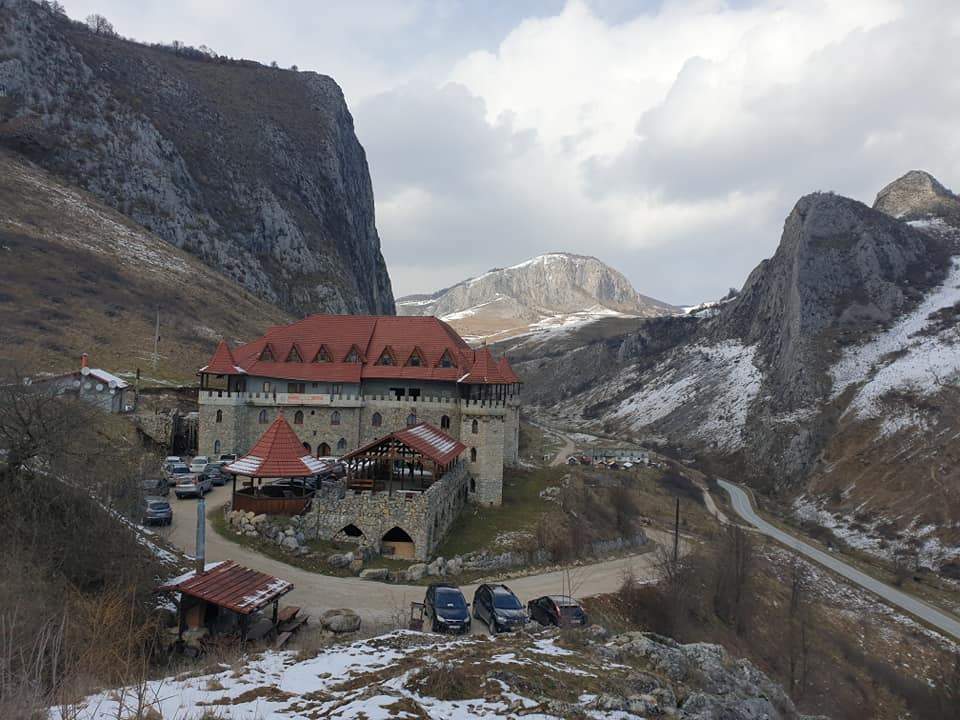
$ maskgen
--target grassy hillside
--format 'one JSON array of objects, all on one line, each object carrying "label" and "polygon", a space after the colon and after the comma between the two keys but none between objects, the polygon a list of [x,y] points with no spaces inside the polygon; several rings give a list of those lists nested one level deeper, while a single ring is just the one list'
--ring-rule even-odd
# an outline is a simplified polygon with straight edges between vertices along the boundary
[{"label": "grassy hillside", "polygon": [[[0,151],[0,362],[11,363],[25,373],[65,371],[77,367],[80,352],[89,352],[93,364],[121,373],[141,368],[145,377],[187,383],[207,360],[219,336],[231,341],[250,340],[270,325],[290,321],[289,315],[250,294],[194,257],[166,243],[82,191],[76,190],[14,154]],[[156,371],[152,367],[154,325],[158,306],[161,317],[159,360]]]}]

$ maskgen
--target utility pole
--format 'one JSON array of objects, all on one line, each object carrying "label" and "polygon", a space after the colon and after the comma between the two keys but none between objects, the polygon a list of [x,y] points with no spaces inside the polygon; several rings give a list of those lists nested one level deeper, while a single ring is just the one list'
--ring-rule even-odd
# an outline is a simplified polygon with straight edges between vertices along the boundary
[{"label": "utility pole", "polygon": [[154,346],[152,364],[154,371],[156,371],[158,363],[159,327],[160,329],[160,311],[158,305],[156,313],[156,319],[154,339]]},{"label": "utility pole", "polygon": [[676,497],[675,521],[673,555],[674,562],[678,561],[679,537],[679,528],[680,506],[680,498]]}]

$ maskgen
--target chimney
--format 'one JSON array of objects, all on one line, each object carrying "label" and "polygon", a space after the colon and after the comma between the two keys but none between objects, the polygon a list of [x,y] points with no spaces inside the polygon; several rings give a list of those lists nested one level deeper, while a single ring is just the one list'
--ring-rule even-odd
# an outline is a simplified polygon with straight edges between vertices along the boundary
[{"label": "chimney", "polygon": [[81,356],[81,369],[89,367],[88,366],[88,354],[84,352]]},{"label": "chimney", "polygon": [[201,497],[197,505],[196,555],[196,575],[204,574],[205,568],[205,500]]}]

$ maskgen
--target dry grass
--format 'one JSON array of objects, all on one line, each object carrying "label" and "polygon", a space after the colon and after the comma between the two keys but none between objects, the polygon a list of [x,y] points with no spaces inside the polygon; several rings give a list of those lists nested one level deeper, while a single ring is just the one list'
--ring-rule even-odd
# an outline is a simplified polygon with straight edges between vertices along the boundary
[{"label": "dry grass", "polygon": [[[166,243],[85,194],[65,187],[57,179],[14,155],[0,151],[0,355],[32,373],[74,370],[82,351],[92,352],[91,362],[115,372],[133,372],[140,366],[146,376],[174,382],[194,382],[197,362],[211,353],[218,336],[245,340],[260,334],[267,326],[289,321],[288,316],[204,265],[200,260]],[[161,266],[124,260],[114,251],[115,244],[126,242],[122,233],[130,233],[156,256]],[[157,306],[161,308],[160,364],[155,372],[150,363]],[[162,270],[164,263],[185,268],[183,273]]]}]

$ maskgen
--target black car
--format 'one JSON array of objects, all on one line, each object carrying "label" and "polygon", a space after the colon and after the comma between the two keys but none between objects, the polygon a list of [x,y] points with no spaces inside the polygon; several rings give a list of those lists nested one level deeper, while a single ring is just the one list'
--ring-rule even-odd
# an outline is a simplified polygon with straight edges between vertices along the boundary
[{"label": "black car", "polygon": [[222,465],[219,463],[208,463],[205,467],[202,474],[215,486],[223,486],[226,482],[226,477],[222,469]]},{"label": "black car", "polygon": [[578,602],[571,597],[555,595],[556,596],[544,596],[528,602],[528,610],[530,619],[544,625],[566,626],[571,625],[587,626],[588,620],[587,615]]},{"label": "black car", "polygon": [[486,623],[492,633],[511,631],[522,628],[529,620],[528,614],[520,600],[505,584],[482,584],[475,592],[473,603],[473,617]]},{"label": "black car", "polygon": [[461,634],[469,632],[471,621],[468,609],[468,605],[460,589],[454,585],[438,583],[428,586],[424,602],[424,616],[430,620],[432,632],[445,632]]},{"label": "black car", "polygon": [[144,496],[167,496],[169,493],[169,488],[167,480],[163,478],[151,478],[143,480],[141,487]]}]

